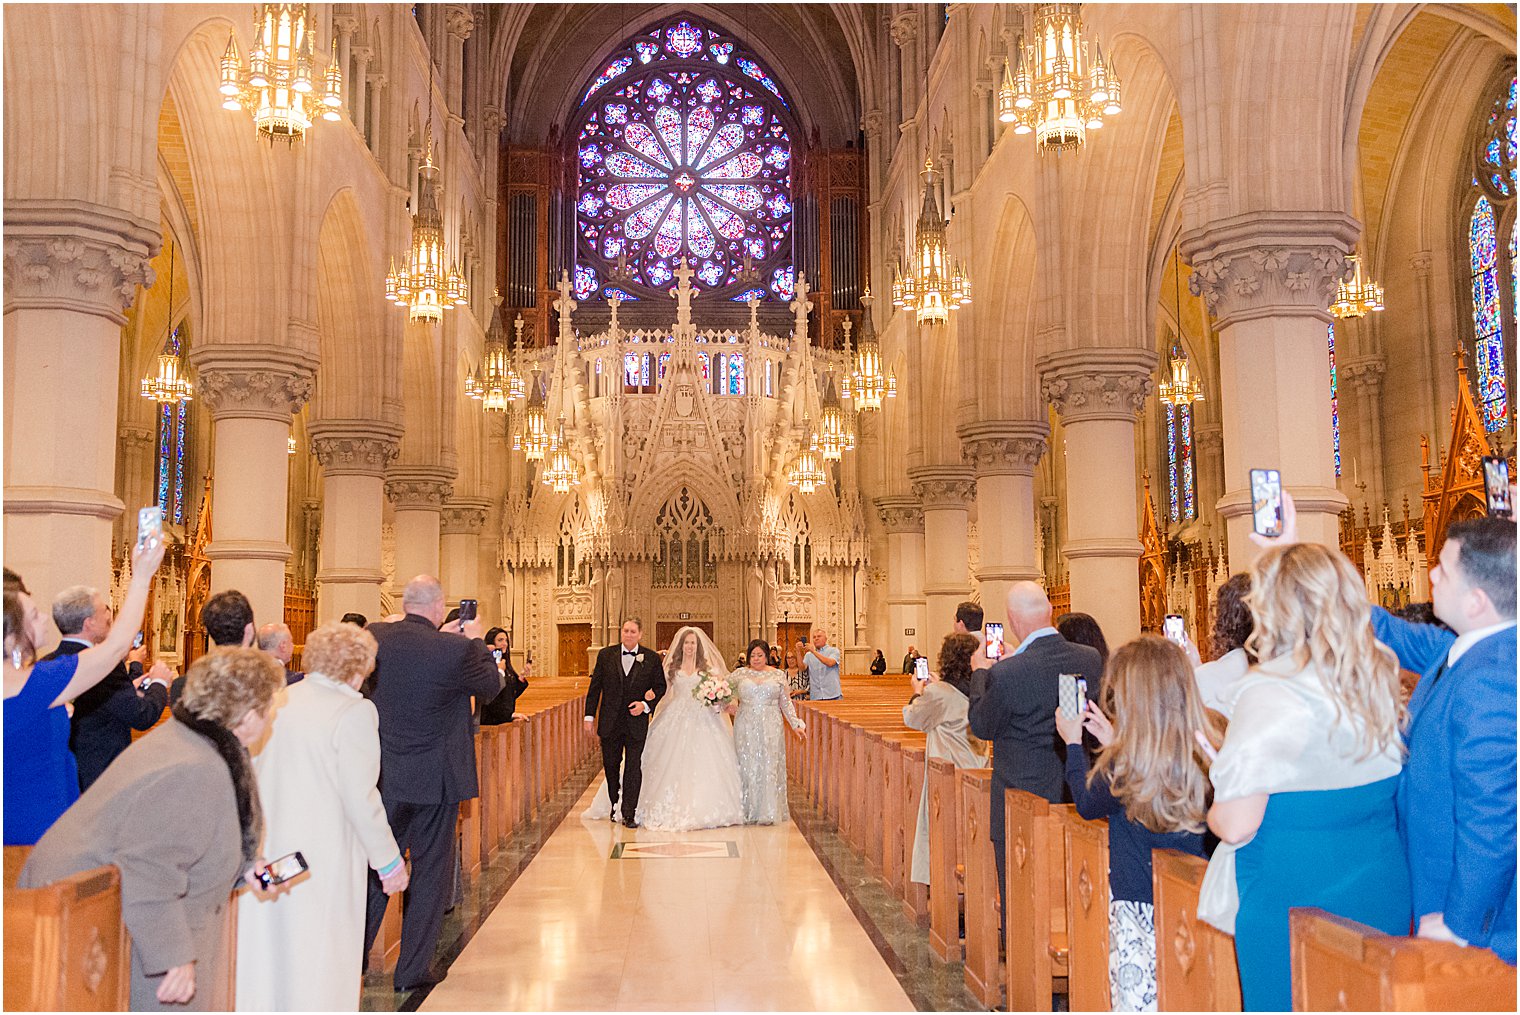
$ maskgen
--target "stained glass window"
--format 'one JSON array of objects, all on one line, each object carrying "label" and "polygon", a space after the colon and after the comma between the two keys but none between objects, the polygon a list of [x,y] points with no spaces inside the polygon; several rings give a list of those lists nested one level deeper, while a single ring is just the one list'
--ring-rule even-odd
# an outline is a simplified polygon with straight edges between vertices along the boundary
[{"label": "stained glass window", "polygon": [[581,297],[599,291],[627,298],[666,297],[682,257],[690,260],[696,290],[738,300],[753,292],[791,300],[791,141],[795,120],[775,78],[733,38],[697,20],[682,16],[641,34],[608,58],[584,94],[578,136],[576,291]]},{"label": "stained glass window", "polygon": [[1331,421],[1334,471],[1336,476],[1342,475],[1342,464],[1338,404],[1338,378],[1336,360],[1335,331],[1333,322],[1327,326],[1327,334],[1329,362]]},{"label": "stained glass window", "polygon": [[[163,508],[166,520],[179,524],[183,524],[185,508],[186,450],[188,431],[188,402],[160,405],[157,424],[156,489],[156,504]],[[166,350],[175,355],[181,354],[182,328],[175,327],[171,333]]]},{"label": "stained glass window", "polygon": [[1176,522],[1196,517],[1196,492],[1193,439],[1191,421],[1191,407],[1186,405],[1178,407],[1166,404],[1166,437],[1168,456],[1169,519]]},{"label": "stained glass window", "polygon": [[1502,200],[1513,196],[1520,177],[1517,172],[1516,81],[1512,77],[1506,92],[1496,97],[1489,114],[1479,152],[1479,174],[1494,196]]},{"label": "stained glass window", "polygon": [[1497,226],[1493,207],[1486,196],[1479,195],[1470,221],[1468,242],[1470,254],[1478,402],[1486,430],[1493,432],[1504,428],[1508,412],[1507,388],[1505,376],[1504,345],[1498,266]]},{"label": "stained glass window", "polygon": [[723,393],[733,395],[743,395],[745,391],[745,367],[743,354],[737,353],[727,354],[726,373],[726,386]]}]

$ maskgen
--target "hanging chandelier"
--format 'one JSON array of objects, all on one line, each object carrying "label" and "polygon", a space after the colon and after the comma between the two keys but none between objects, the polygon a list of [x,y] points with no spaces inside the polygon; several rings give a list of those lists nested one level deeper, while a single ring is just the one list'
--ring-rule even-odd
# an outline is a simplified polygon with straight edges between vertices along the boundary
[{"label": "hanging chandelier", "polygon": [[287,444],[287,454],[293,456],[298,452],[298,443],[294,434],[288,435]]},{"label": "hanging chandelier", "polygon": [[906,272],[897,267],[893,284],[893,302],[895,306],[916,310],[918,324],[942,324],[948,321],[950,311],[971,302],[969,277],[962,264],[951,264],[946,237],[947,222],[940,213],[934,187],[934,167],[931,159],[926,159],[924,171],[925,181],[923,206],[916,227],[914,262]]},{"label": "hanging chandelier", "polygon": [[432,160],[431,112],[425,142],[425,154],[419,173],[417,210],[413,217],[411,247],[404,257],[401,269],[397,271],[394,260],[386,279],[386,299],[408,310],[410,320],[432,323],[441,320],[444,309],[466,305],[469,300],[468,285],[455,264],[445,270],[445,252],[443,234],[443,220],[438,201],[440,173]]},{"label": "hanging chandelier", "polygon": [[1384,287],[1370,278],[1364,278],[1360,259],[1355,253],[1346,257],[1353,267],[1353,277],[1348,281],[1342,281],[1338,284],[1335,299],[1329,309],[1332,315],[1340,319],[1365,317],[1369,312],[1378,312],[1384,309]]},{"label": "hanging chandelier", "polygon": [[[479,370],[469,372],[465,382],[465,391],[468,396],[482,402],[482,407],[486,412],[506,413],[512,402],[521,400],[525,395],[525,386],[513,363],[513,358],[508,350],[501,321],[500,305],[502,301],[499,292],[492,298],[495,306],[491,325],[486,335],[483,361]],[[520,341],[522,318],[518,317],[518,336]]]},{"label": "hanging chandelier", "polygon": [[[880,411],[886,398],[895,398],[897,386],[895,373],[883,374],[883,360],[872,322],[871,305],[874,301],[868,285],[859,300],[865,307],[860,345],[853,356],[853,372],[843,375],[841,386],[841,397],[852,400],[857,412]],[[851,323],[847,318],[844,322],[846,363],[851,362],[850,341]]]},{"label": "hanging chandelier", "polygon": [[527,403],[521,426],[513,434],[513,451],[522,451],[529,462],[543,462],[552,442],[547,425],[545,396],[539,384],[536,370],[532,379],[532,394]]},{"label": "hanging chandelier", "polygon": [[796,487],[804,494],[810,494],[818,487],[828,483],[828,477],[817,449],[817,437],[811,434],[810,417],[804,413],[803,429],[811,435],[804,443],[801,451],[789,470],[787,477],[790,485]]},{"label": "hanging chandelier", "polygon": [[221,62],[220,90],[224,110],[250,109],[259,135],[289,143],[302,139],[316,116],[329,121],[340,120],[342,79],[334,38],[331,57],[321,80],[323,91],[317,98],[313,68],[313,55],[316,24],[307,3],[268,3],[255,6],[253,40],[246,72],[232,33]]},{"label": "hanging chandelier", "polygon": [[812,437],[811,446],[821,457],[824,462],[841,461],[845,451],[853,451],[855,447],[855,435],[852,421],[842,406],[831,374],[826,377],[822,398],[819,429]]},{"label": "hanging chandelier", "polygon": [[1033,4],[1033,31],[1016,40],[1013,64],[1005,60],[1004,77],[999,93],[998,114],[1000,122],[1014,124],[1015,134],[1034,134],[1039,151],[1076,151],[1086,142],[1086,132],[1102,128],[1105,117],[1122,113],[1121,83],[1099,45],[1093,42],[1094,54],[1090,55],[1085,25],[1080,15],[1080,4]]},{"label": "hanging chandelier", "polygon": [[166,315],[166,326],[163,352],[159,355],[157,373],[141,379],[140,388],[141,396],[163,405],[174,405],[192,400],[192,385],[184,374],[180,349],[173,330],[175,250],[171,239],[170,243],[169,300]]},{"label": "hanging chandelier", "polygon": [[1180,408],[1205,399],[1200,384],[1191,374],[1189,361],[1181,345],[1180,280],[1183,273],[1183,266],[1179,252],[1176,256],[1174,268],[1174,311],[1179,334],[1173,340],[1169,363],[1171,376],[1156,386],[1160,403]]},{"label": "hanging chandelier", "polygon": [[565,435],[565,418],[562,413],[558,418],[557,432],[552,442],[548,463],[543,471],[542,482],[552,488],[555,493],[565,493],[580,483],[579,470],[571,455]]}]

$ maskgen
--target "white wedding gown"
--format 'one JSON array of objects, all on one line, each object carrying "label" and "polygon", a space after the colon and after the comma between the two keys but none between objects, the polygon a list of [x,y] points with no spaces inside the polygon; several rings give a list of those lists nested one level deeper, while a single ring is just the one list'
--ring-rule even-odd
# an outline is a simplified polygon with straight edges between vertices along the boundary
[{"label": "white wedding gown", "polygon": [[731,722],[727,715],[697,702],[691,695],[700,677],[678,673],[670,679],[668,690],[652,717],[642,758],[643,780],[636,820],[644,828],[662,831],[680,831],[743,824],[742,790]]}]

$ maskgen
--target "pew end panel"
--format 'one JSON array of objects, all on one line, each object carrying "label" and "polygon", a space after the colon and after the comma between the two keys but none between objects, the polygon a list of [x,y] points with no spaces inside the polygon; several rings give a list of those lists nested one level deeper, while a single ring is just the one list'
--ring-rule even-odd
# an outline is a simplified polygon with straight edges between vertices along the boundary
[{"label": "pew end panel", "polygon": [[1153,850],[1154,925],[1156,934],[1158,1009],[1165,1011],[1241,1011],[1241,997],[1233,937],[1197,919],[1197,903],[1208,861],[1172,850]]},{"label": "pew end panel", "polygon": [[[113,865],[81,872],[39,889],[6,888],[4,902],[4,986],[6,1007],[10,1010],[45,1011],[127,1010],[130,1002],[130,942],[122,919],[120,873]],[[7,848],[7,866],[13,856]]]},{"label": "pew end panel", "polygon": [[958,780],[960,809],[962,815],[961,834],[964,840],[964,898],[965,902],[964,975],[967,987],[978,1000],[989,1008],[1001,1007],[1003,999],[1002,967],[999,958],[999,942],[1002,918],[993,841],[990,837],[993,775],[991,768],[954,770]]},{"label": "pew end panel", "polygon": [[1109,975],[1109,856],[1107,820],[1084,820],[1073,810],[1062,814],[1066,908],[1067,956],[1069,1007],[1071,1011],[1109,1011],[1111,1006]]}]

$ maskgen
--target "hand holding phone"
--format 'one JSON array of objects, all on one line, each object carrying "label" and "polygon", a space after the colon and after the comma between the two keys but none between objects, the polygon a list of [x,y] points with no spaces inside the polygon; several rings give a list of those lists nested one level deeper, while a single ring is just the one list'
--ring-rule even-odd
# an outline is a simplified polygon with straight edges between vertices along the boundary
[{"label": "hand holding phone", "polygon": [[302,852],[296,851],[269,862],[262,871],[256,872],[254,876],[266,891],[275,886],[288,881],[309,869]]},{"label": "hand holding phone", "polygon": [[1061,673],[1058,677],[1058,702],[1061,713],[1067,720],[1078,720],[1085,710],[1086,680],[1078,674]]},{"label": "hand holding phone", "polygon": [[1283,496],[1280,472],[1275,469],[1251,469],[1250,474],[1250,486],[1252,498],[1253,530],[1260,536],[1276,539],[1282,536],[1284,529]]},{"label": "hand holding phone", "polygon": [[986,638],[985,655],[988,660],[995,661],[1001,658],[1004,649],[1003,632],[1003,623],[990,622],[985,625],[986,629]]},{"label": "hand holding phone", "polygon": [[919,681],[927,683],[930,679],[929,670],[929,661],[926,657],[920,656],[915,659],[914,664],[914,678]]},{"label": "hand holding phone", "polygon": [[159,506],[150,506],[139,510],[138,521],[137,548],[140,550],[148,545],[151,540],[155,539],[162,540],[163,526],[163,509]]},{"label": "hand holding phone", "polygon": [[1509,466],[1507,459],[1499,456],[1484,456],[1482,460],[1483,474],[1487,512],[1490,517],[1509,519],[1514,519]]},{"label": "hand holding phone", "polygon": [[476,619],[478,612],[478,600],[473,598],[461,598],[459,605],[459,612],[458,617],[461,627],[465,624]]},{"label": "hand holding phone", "polygon": [[1167,614],[1164,621],[1163,634],[1166,639],[1181,646],[1186,640],[1185,618],[1180,614]]}]

